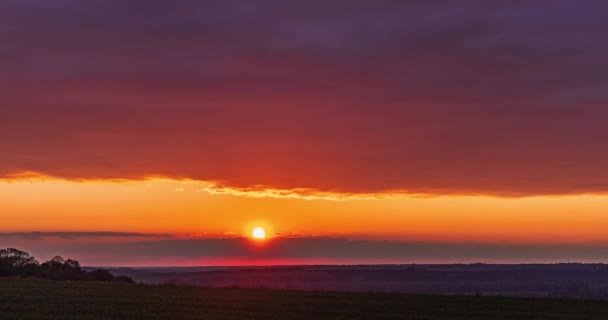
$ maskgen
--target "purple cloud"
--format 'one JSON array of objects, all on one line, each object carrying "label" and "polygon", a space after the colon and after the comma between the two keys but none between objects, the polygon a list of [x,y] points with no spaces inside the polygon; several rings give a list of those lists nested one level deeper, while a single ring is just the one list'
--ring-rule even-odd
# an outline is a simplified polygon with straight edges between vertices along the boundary
[{"label": "purple cloud", "polygon": [[482,1],[439,2],[419,1],[263,1],[152,1],[127,3],[116,1],[4,1],[0,6],[1,21],[0,78],[0,176],[22,171],[35,171],[66,178],[139,178],[152,175],[219,181],[226,186],[242,187],[261,185],[276,188],[307,188],[343,192],[379,192],[390,190],[436,193],[472,193],[517,195],[608,192],[608,152],[604,145],[608,137],[608,68],[606,64],[608,25],[602,14],[608,8],[604,1],[513,1],[501,3]]}]

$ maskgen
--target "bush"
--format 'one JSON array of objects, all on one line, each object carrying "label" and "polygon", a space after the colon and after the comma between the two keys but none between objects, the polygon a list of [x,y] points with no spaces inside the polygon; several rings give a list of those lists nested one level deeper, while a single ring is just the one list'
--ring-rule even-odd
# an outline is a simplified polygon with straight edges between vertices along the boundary
[{"label": "bush", "polygon": [[135,284],[135,281],[131,278],[127,276],[122,275],[120,276],[115,276],[113,280],[113,282],[124,283],[128,283]]},{"label": "bush", "polygon": [[103,269],[96,269],[98,270],[91,271],[87,273],[87,280],[91,281],[106,282],[110,282],[114,280],[114,276],[108,271]]}]

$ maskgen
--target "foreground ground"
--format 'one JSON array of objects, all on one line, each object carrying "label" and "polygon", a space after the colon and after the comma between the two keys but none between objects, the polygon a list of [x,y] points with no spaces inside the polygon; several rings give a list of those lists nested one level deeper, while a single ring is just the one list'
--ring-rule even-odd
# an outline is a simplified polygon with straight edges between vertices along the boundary
[{"label": "foreground ground", "polygon": [[0,279],[0,319],[224,319],[605,319],[608,315],[608,302],[544,299],[454,296],[318,292],[288,291],[257,289],[231,289],[154,286],[102,283],[66,282],[14,279]]}]

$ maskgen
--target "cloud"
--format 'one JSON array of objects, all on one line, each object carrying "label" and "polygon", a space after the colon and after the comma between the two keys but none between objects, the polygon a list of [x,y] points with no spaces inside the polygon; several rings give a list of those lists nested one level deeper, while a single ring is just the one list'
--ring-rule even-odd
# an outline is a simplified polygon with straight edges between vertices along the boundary
[{"label": "cloud", "polygon": [[101,242],[92,242],[76,237],[57,242],[42,242],[25,239],[6,242],[6,239],[0,238],[5,244],[31,252],[37,257],[44,259],[58,254],[77,259],[87,265],[112,265],[116,266],[143,265],[198,265],[222,263],[227,264],[249,264],[253,262],[261,264],[286,262],[306,264],[322,262],[336,264],[347,263],[351,264],[384,263],[459,263],[482,262],[496,263],[553,262],[581,261],[590,262],[608,262],[608,244],[604,242],[572,243],[504,243],[451,242],[380,241],[325,237],[276,237],[262,244],[253,242],[249,239],[236,237],[220,238],[195,238],[145,239],[133,241],[123,239]]},{"label": "cloud", "polygon": [[608,138],[607,44],[608,24],[602,14],[608,7],[604,1],[512,1],[500,4],[477,0],[454,3],[419,1],[253,1],[150,1],[126,4],[118,1],[8,1],[0,3],[0,18],[5,26],[0,35],[4,47],[0,52],[0,97],[0,177],[28,171],[69,179],[140,179],[152,176],[209,181],[237,191],[260,187],[271,190],[311,190],[323,193],[367,194],[400,191],[412,193],[522,195],[607,192],[608,188],[608,150],[603,145]]},{"label": "cloud", "polygon": [[172,236],[168,234],[148,234],[132,232],[122,232],[104,231],[84,232],[80,231],[76,232],[46,232],[34,231],[32,232],[10,232],[0,233],[0,239],[5,238],[21,238],[33,240],[41,240],[45,238],[59,238],[68,239],[91,238],[140,238],[159,237],[163,238]]},{"label": "cloud", "polygon": [[467,242],[463,243],[355,240],[344,238],[320,237],[304,237],[300,238],[274,238],[262,247],[245,238],[187,239],[177,239],[140,242],[133,242],[114,249],[114,244],[103,244],[92,248],[103,252],[110,249],[118,254],[166,257],[203,258],[218,257],[231,257],[306,259],[325,258],[339,260],[381,261],[386,260],[394,261],[400,259],[404,261],[503,261],[507,260],[518,261],[542,260],[563,261],[571,259],[589,259],[595,261],[603,261],[608,259],[605,251],[607,244],[603,243],[563,244],[507,244]]}]

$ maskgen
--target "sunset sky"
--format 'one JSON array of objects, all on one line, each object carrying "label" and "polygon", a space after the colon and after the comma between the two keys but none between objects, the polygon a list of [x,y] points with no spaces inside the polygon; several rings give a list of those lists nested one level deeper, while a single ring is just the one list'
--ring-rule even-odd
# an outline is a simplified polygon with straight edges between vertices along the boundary
[{"label": "sunset sky", "polygon": [[[608,25],[606,1],[388,1],[328,0],[290,1],[222,0],[214,1],[4,0],[0,6],[0,247],[19,247],[44,260],[56,255],[79,259],[83,264],[136,266],[331,263],[570,262],[608,261]],[[264,227],[268,236],[264,241],[250,238],[254,227]]]}]

